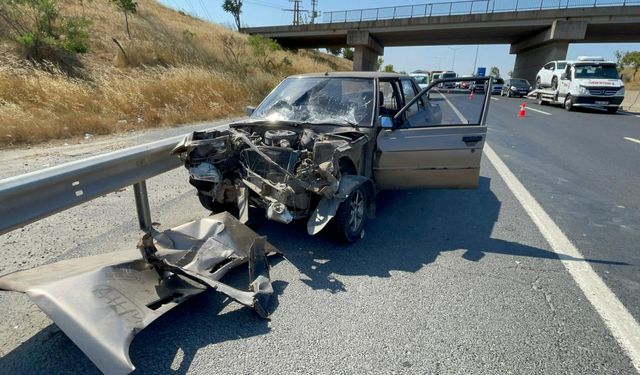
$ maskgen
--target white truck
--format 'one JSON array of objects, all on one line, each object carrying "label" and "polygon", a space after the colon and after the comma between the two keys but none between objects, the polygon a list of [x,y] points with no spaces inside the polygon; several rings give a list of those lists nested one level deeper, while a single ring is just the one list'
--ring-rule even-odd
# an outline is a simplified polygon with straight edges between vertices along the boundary
[{"label": "white truck", "polygon": [[542,105],[547,103],[563,105],[566,110],[570,111],[575,107],[601,108],[612,114],[617,112],[624,98],[624,85],[618,74],[615,62],[607,61],[601,57],[587,57],[583,56],[574,61],[567,61],[564,69],[555,71],[553,78],[556,84],[549,88],[538,88],[532,91],[528,96],[537,100],[538,104]]}]

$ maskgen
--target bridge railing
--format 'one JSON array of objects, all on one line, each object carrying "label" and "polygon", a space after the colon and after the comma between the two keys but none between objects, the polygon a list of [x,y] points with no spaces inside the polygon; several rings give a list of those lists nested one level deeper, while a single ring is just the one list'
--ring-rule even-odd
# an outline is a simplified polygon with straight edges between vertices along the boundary
[{"label": "bridge railing", "polygon": [[323,23],[338,23],[411,18],[473,14],[481,14],[505,12],[545,10],[593,7],[618,6],[640,6],[640,0],[471,0],[467,1],[460,1],[389,7],[372,8],[340,11],[323,12]]}]

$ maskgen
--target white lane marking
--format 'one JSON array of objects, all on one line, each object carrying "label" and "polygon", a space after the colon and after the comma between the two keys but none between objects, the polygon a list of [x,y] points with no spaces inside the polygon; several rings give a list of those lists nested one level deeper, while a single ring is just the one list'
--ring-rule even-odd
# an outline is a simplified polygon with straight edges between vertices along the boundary
[{"label": "white lane marking", "polygon": [[536,225],[552,249],[559,257],[561,261],[589,301],[598,313],[613,336],[629,357],[636,371],[640,372],[640,326],[635,319],[596,273],[587,261],[580,260],[583,256],[517,178],[508,168],[491,147],[485,142],[484,150],[485,154],[506,184]]},{"label": "white lane marking", "polygon": [[460,120],[463,124],[469,124],[469,122],[461,113],[449,100],[444,94],[440,93],[438,94],[442,96],[442,97],[452,109],[456,115]]},{"label": "white lane marking", "polygon": [[494,97],[491,97],[491,99],[495,101],[499,101],[499,99]]},{"label": "white lane marking", "polygon": [[527,109],[546,115],[551,115],[553,114],[537,109],[536,109],[532,107],[529,106],[525,108]]},{"label": "white lane marking", "polygon": [[634,138],[628,137],[624,137],[624,139],[632,142],[639,143],[640,145],[640,140]]}]

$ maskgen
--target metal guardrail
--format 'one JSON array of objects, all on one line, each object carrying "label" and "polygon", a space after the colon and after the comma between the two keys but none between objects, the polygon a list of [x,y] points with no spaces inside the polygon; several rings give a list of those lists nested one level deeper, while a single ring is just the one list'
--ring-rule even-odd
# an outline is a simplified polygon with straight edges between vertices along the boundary
[{"label": "metal guardrail", "polygon": [[145,180],[181,166],[182,162],[174,155],[170,155],[170,151],[184,136],[179,136],[156,142],[145,144],[122,150],[108,153],[26,174],[0,180],[0,235],[59,212],[115,191],[124,187],[133,185],[140,228],[145,231],[150,230],[152,225]]},{"label": "metal guardrail", "polygon": [[322,23],[338,23],[410,18],[475,14],[483,14],[507,12],[528,11],[594,7],[617,6],[640,6],[640,0],[472,0],[437,3],[428,3],[424,4],[351,10],[324,12]]}]

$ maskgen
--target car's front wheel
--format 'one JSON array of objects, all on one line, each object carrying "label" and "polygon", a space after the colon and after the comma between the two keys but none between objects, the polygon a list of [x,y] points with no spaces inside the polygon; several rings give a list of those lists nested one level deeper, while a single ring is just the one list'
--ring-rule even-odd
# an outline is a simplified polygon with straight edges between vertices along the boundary
[{"label": "car's front wheel", "polygon": [[572,111],[574,107],[573,106],[573,100],[571,96],[569,95],[567,95],[567,96],[564,103],[564,108],[568,111]]},{"label": "car's front wheel", "polygon": [[354,243],[364,236],[364,230],[367,217],[367,211],[368,197],[365,189],[362,185],[357,188],[339,205],[334,221],[334,227],[337,238],[340,242],[347,243]]}]

